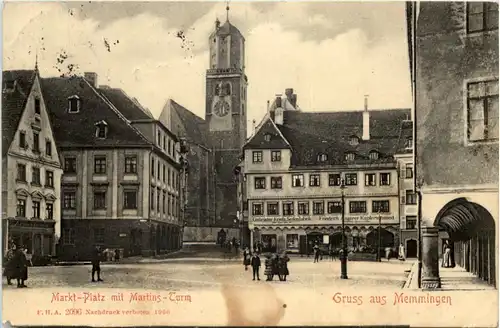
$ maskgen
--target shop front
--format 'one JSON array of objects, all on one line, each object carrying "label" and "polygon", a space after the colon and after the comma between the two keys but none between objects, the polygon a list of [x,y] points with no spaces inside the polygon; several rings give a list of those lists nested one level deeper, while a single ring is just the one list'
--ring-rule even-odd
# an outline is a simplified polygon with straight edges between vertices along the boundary
[{"label": "shop front", "polygon": [[[340,217],[329,217],[285,218],[260,218],[252,220],[249,225],[253,245],[260,242],[264,252],[279,252],[286,251],[290,253],[311,254],[314,246],[317,245],[324,250],[332,249],[337,250],[342,247],[342,226]],[[399,243],[399,223],[396,216],[386,216],[381,218],[379,227],[379,216],[345,216],[345,242],[350,252],[362,251],[366,249],[371,249],[375,252],[378,247],[383,248],[388,247],[395,248]]]}]

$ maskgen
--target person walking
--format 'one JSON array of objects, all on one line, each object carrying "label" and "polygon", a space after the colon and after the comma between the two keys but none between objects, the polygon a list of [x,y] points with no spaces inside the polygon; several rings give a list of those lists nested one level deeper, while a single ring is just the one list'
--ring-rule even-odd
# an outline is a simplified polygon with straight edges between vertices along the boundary
[{"label": "person walking", "polygon": [[401,243],[399,247],[398,258],[401,261],[405,261],[405,248],[403,244]]},{"label": "person walking", "polygon": [[388,262],[389,260],[390,262],[391,254],[391,247],[386,247],[385,250],[385,256]]},{"label": "person walking", "polygon": [[[261,261],[259,256],[254,252],[251,260],[251,264],[253,272],[253,280],[254,280],[257,278],[260,282],[259,272],[261,264]],[[266,269],[267,271],[267,268]]]},{"label": "person walking", "polygon": [[265,263],[265,269],[264,273],[267,277],[266,281],[272,281],[273,275],[273,260],[271,259],[271,255],[267,254],[266,256]]},{"label": "person walking", "polygon": [[442,267],[444,268],[448,268],[452,267],[451,262],[451,247],[448,241],[445,241],[443,256]]},{"label": "person walking", "polygon": [[104,281],[102,280],[100,275],[101,271],[100,265],[102,254],[100,249],[99,246],[95,246],[95,247],[92,253],[92,282],[95,282],[95,275],[97,272],[97,279],[98,283]]},{"label": "person walking", "polygon": [[248,248],[249,247],[246,247],[243,252],[243,264],[245,268],[245,272],[246,271],[248,270],[248,267],[251,263],[251,257],[250,252]]},{"label": "person walking", "polygon": [[313,263],[315,263],[319,262],[320,252],[320,250],[318,244],[315,244],[313,248],[314,255],[314,259]]},{"label": "person walking", "polygon": [[115,249],[114,254],[114,258],[115,262],[119,262],[120,258],[120,251],[119,249]]},{"label": "person walking", "polygon": [[6,255],[5,262],[4,276],[6,277],[7,283],[8,285],[12,285],[12,284],[11,280],[15,278],[16,274],[16,270],[14,258],[16,253],[16,248],[17,248],[15,244],[12,244]]},{"label": "person walking", "polygon": [[288,265],[288,261],[289,263],[290,259],[287,255],[286,251],[279,257],[278,262],[278,270],[280,281],[286,281],[287,277],[289,274]]},{"label": "person walking", "polygon": [[17,287],[19,288],[23,288],[27,287],[24,282],[28,279],[28,261],[25,254],[24,247],[20,247],[16,249],[13,260],[14,264],[13,264],[15,272],[15,277],[17,280]]}]

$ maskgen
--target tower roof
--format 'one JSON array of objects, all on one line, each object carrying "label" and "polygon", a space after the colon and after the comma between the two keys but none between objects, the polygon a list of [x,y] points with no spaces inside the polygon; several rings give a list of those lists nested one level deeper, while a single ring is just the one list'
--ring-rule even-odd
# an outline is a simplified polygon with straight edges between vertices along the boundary
[{"label": "tower roof", "polygon": [[216,35],[223,36],[231,35],[232,36],[237,36],[243,39],[245,39],[244,38],[241,32],[233,25],[227,20],[223,25],[218,26],[217,23],[219,21],[216,21],[216,28],[214,32],[212,33],[211,38]]}]

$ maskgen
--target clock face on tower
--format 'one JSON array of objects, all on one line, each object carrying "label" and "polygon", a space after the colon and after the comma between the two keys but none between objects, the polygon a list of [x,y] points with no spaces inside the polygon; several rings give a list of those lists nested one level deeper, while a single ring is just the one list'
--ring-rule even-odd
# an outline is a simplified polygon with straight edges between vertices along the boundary
[{"label": "clock face on tower", "polygon": [[216,115],[221,117],[225,116],[229,113],[230,107],[229,103],[228,102],[223,100],[218,100],[214,105],[213,111]]}]

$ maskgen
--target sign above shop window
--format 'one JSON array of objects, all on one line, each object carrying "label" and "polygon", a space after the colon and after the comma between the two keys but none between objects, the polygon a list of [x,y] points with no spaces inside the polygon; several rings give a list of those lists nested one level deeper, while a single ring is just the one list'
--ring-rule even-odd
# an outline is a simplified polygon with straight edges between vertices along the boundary
[{"label": "sign above shop window", "polygon": [[[341,224],[341,215],[337,216],[314,216],[294,217],[290,216],[280,217],[254,217],[250,219],[250,223],[263,224],[281,225],[294,224],[316,225],[335,224]],[[347,224],[357,223],[378,223],[379,219],[379,215],[369,216],[371,215],[347,216],[344,219]],[[390,223],[392,224],[397,223],[397,217],[393,216],[380,216],[381,223]]]}]

